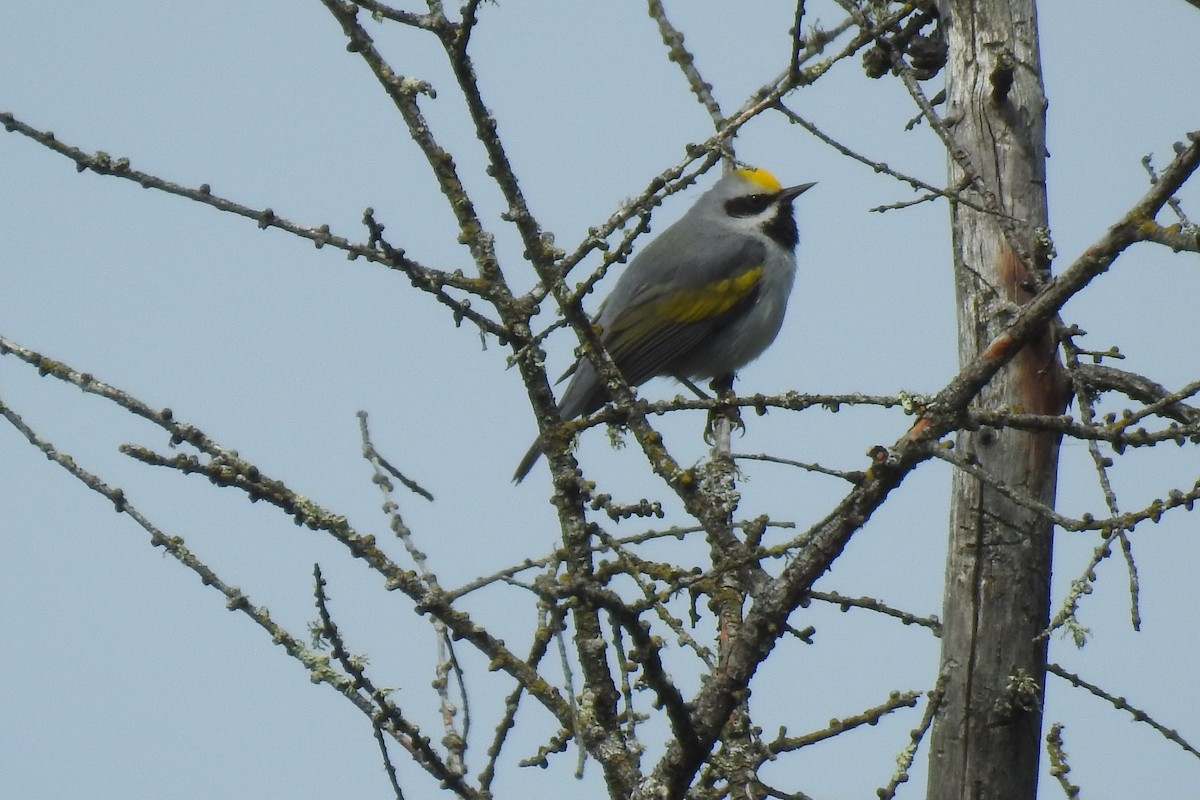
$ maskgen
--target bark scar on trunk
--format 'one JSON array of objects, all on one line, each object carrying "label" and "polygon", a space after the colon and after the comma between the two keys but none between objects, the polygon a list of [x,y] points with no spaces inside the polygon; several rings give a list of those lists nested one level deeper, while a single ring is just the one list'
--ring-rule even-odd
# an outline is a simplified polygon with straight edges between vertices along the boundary
[{"label": "bark scar on trunk", "polygon": [[[1057,415],[1064,412],[1069,398],[1068,382],[1059,360],[1052,325],[1047,325],[1039,334],[1031,339],[1014,358],[1011,365],[1021,408],[1012,410],[1043,415]],[[1024,262],[1004,241],[999,244],[999,274],[1002,287],[1008,300],[1019,305],[1025,304],[1034,296],[1032,279]],[[1030,450],[1028,468],[1039,475],[1048,465],[1058,433],[1032,434],[1036,445]]]}]

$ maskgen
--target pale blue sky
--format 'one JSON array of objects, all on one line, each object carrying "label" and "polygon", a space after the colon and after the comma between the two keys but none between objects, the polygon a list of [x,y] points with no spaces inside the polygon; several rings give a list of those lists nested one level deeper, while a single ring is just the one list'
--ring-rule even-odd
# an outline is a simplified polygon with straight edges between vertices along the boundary
[{"label": "pale blue sky", "polygon": [[[557,537],[543,465],[516,489],[508,478],[536,429],[516,371],[401,276],[189,202],[86,172],[20,136],[0,136],[0,333],[164,407],[360,527],[384,536],[387,526],[358,441],[356,410],[370,411],[379,449],[437,496],[435,505],[405,497],[402,511],[446,587],[550,549]],[[4,798],[390,797],[367,721],[331,690],[317,686],[256,628],[156,549],[134,524],[0,425],[0,772]],[[9,3],[0,14],[0,108],[81,148],[130,158],[135,167],[362,240],[361,211],[372,205],[392,241],[432,267],[472,269],[443,201],[400,119],[320,2]],[[934,391],[955,372],[955,336],[944,204],[879,215],[867,208],[912,197],[905,188],[846,160],[775,115],[746,128],[737,153],[791,183],[819,181],[799,202],[801,270],[787,323],[775,347],[740,375],[747,392]],[[640,3],[509,3],[485,5],[473,49],[484,90],[534,213],[566,249],[711,131]],[[326,539],[202,480],[153,470],[115,452],[124,441],[165,449],[162,433],[8,358],[0,358],[0,397],[37,429],[113,485],[297,634],[312,620],[311,567],[321,562],[342,628],[429,736],[441,736],[431,695],[434,637],[404,600]],[[1049,109],[1050,213],[1060,264],[1067,264],[1145,191],[1144,153],[1165,164],[1173,141],[1200,127],[1200,11],[1179,0],[1153,0],[1100,13],[1084,0],[1044,0],[1041,30]],[[1056,638],[1051,656],[1200,742],[1195,521],[1178,514],[1136,533],[1145,630],[1129,632],[1125,575],[1116,558],[1104,563],[1082,618],[1096,636],[1083,652]],[[925,632],[815,606],[792,620],[818,626],[818,646],[782,648],[756,678],[755,689],[779,697],[763,721],[799,733],[882,701],[889,691],[931,687],[938,643]],[[1118,343],[1134,368],[1175,389],[1200,374],[1198,258],[1140,245],[1065,310],[1098,350]],[[852,543],[820,588],[879,597],[920,614],[940,614],[949,470],[932,463],[913,476]],[[1051,678],[1046,720],[1063,722],[1075,780],[1089,797],[1192,797],[1200,776],[1197,760],[1098,700]],[[830,134],[888,164],[938,184],[945,159],[928,129],[902,132],[915,111],[898,80],[867,81],[853,59],[787,102]],[[727,112],[787,63],[788,5],[696,2],[667,6]],[[434,83],[440,96],[421,102],[494,232],[508,274],[520,289],[533,285],[445,70],[430,42],[397,26],[370,27],[395,68]],[[752,418],[736,450],[771,450],[841,469],[863,468],[868,446],[895,441],[908,423],[898,412],[844,410]],[[780,763],[776,782],[822,799],[874,797],[920,715],[912,711]],[[747,468],[742,512],[810,523],[842,493],[835,481],[764,464]],[[1126,510],[1197,478],[1200,458],[1194,448],[1134,454],[1114,471]],[[632,501],[651,491],[634,449],[616,452],[593,430],[578,450],[605,490]],[[513,643],[526,641],[533,605],[519,591],[494,589],[466,604]],[[573,754],[544,770],[512,770],[496,782],[496,794],[550,799],[575,790]],[[1065,513],[1103,512],[1084,446],[1066,446],[1059,502]],[[483,757],[500,695],[510,688],[462,648],[475,691],[475,756]],[[704,456],[697,416],[679,415],[662,426],[684,463]],[[1055,596],[1085,565],[1092,542],[1060,536]],[[509,759],[530,756],[550,731],[547,715],[529,708]],[[561,332],[548,345],[554,372],[570,363],[571,337]],[[654,217],[660,231],[695,195],[670,198]],[[402,765],[410,798],[431,796],[433,784]],[[839,21],[832,3],[810,2],[810,20]],[[594,764],[578,795],[604,796]],[[1181,195],[1194,217],[1200,216],[1196,180]],[[656,380],[642,394],[670,397],[677,387]],[[921,797],[923,768],[900,796]],[[1062,796],[1045,778],[1041,797]]]}]

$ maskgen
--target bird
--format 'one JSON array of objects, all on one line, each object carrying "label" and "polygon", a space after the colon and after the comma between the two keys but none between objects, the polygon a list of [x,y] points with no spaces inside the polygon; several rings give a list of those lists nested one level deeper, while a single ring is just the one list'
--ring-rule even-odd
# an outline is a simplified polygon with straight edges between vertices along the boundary
[{"label": "bird", "polygon": [[[629,386],[639,386],[655,376],[672,376],[681,380],[708,378],[731,380],[735,371],[761,355],[775,339],[781,327],[794,282],[799,234],[791,203],[816,183],[784,187],[773,174],[759,167],[739,166],[727,172],[678,219],[634,256],[599,309],[595,321],[601,342]],[[566,421],[595,411],[610,399],[606,385],[589,359],[582,355],[568,374],[572,377],[558,404],[561,417]],[[513,483],[521,483],[543,453],[543,439],[538,436],[513,474]]]}]

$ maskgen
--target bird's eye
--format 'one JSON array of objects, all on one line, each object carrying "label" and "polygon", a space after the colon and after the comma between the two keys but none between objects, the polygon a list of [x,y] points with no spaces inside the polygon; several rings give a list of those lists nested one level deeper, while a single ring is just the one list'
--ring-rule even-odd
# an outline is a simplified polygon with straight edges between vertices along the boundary
[{"label": "bird's eye", "polygon": [[735,217],[744,217],[757,215],[769,208],[774,198],[772,194],[754,194],[733,198],[725,202],[725,207],[728,214]]}]

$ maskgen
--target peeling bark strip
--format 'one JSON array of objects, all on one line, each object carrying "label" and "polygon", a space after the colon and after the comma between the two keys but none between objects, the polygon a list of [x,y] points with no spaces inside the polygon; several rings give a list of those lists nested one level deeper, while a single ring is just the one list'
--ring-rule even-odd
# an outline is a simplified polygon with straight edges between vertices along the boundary
[{"label": "peeling bark strip", "polygon": [[[1046,641],[1037,638],[1048,622],[1052,526],[961,470],[954,478],[944,615],[942,667],[947,680],[943,703],[932,731],[929,800],[1019,800],[1036,796]],[[948,104],[946,124],[958,147],[949,163],[949,185],[973,179],[967,197],[977,196],[994,214],[952,203],[954,269],[958,306],[960,364],[968,364],[982,354],[1007,356],[1015,341],[1001,334],[1014,309],[1031,299],[1047,265],[1035,262],[1046,225],[1044,111],[1034,0],[940,0],[938,7],[951,50],[946,73]],[[1054,502],[1058,436],[985,428],[960,434],[958,451],[1015,492],[1051,506]],[[982,390],[976,402],[979,409],[1056,414],[1064,408],[1066,395],[1052,329],[1048,325]]]}]

